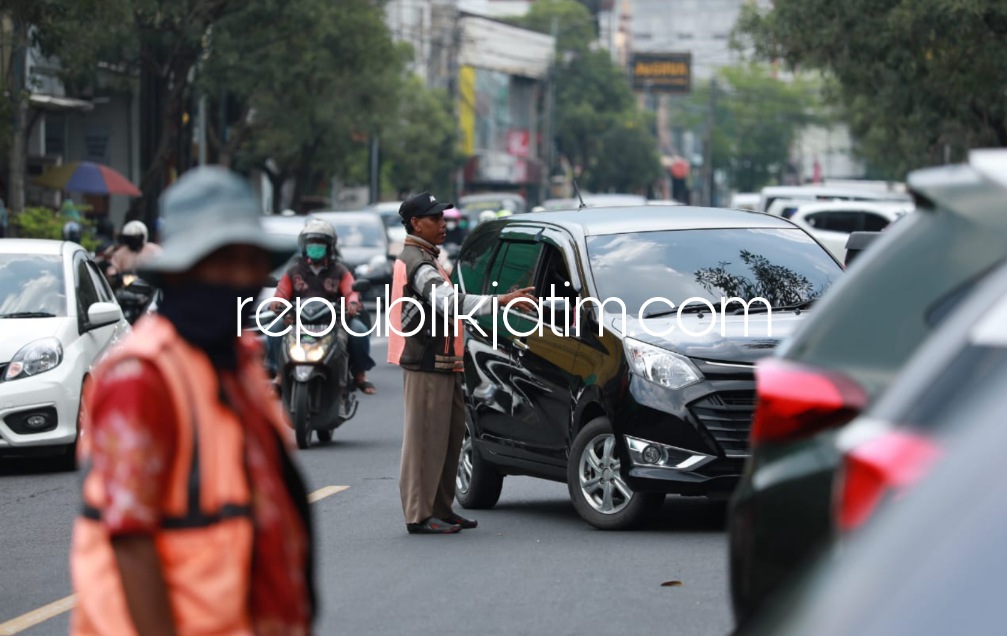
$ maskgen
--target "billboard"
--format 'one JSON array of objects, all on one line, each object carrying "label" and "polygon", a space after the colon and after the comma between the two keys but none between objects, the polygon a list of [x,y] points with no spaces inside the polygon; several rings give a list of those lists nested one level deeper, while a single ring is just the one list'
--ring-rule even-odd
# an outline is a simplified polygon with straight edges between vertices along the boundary
[{"label": "billboard", "polygon": [[631,69],[634,90],[678,94],[688,94],[691,90],[691,53],[636,53],[633,58]]}]

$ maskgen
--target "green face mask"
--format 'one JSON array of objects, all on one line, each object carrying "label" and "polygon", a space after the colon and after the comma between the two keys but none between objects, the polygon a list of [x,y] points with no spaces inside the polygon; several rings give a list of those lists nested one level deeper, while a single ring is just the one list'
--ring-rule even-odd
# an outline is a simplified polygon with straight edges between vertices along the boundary
[{"label": "green face mask", "polygon": [[306,255],[313,261],[318,261],[325,258],[327,251],[327,246],[319,244],[310,244],[306,246]]}]

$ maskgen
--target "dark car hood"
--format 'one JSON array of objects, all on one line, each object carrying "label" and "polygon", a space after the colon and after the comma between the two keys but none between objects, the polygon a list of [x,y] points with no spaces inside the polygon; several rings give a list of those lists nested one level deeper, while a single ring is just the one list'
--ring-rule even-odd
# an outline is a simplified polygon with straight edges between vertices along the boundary
[{"label": "dark car hood", "polygon": [[[717,361],[749,363],[770,355],[778,343],[793,332],[807,316],[808,312],[797,313],[789,312],[773,312],[771,319],[768,314],[753,314],[747,317],[749,335],[745,335],[745,316],[727,316],[725,324],[717,315],[715,328],[707,335],[695,336],[684,333],[683,328],[696,334],[711,326],[712,314],[706,313],[701,320],[698,314],[683,314],[680,326],[676,315],[646,320],[646,328],[653,333],[662,333],[673,327],[671,333],[665,336],[650,335],[643,330],[641,320],[627,316],[625,335],[694,358]],[[606,324],[615,332],[622,334],[621,317],[608,315]],[[723,327],[724,335],[720,335]]]}]

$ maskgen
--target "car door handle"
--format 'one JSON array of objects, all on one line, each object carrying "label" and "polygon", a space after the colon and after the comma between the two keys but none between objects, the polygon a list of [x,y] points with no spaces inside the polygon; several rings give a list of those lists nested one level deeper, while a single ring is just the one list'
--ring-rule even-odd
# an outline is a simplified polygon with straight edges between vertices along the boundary
[{"label": "car door handle", "polygon": [[514,347],[519,350],[523,352],[529,350],[528,344],[524,341],[520,339],[515,339],[513,342]]}]

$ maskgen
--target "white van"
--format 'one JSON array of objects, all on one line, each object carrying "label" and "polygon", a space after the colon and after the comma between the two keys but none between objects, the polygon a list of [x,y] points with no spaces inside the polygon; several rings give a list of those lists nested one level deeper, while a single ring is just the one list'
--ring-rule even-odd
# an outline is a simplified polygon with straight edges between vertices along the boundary
[{"label": "white van", "polygon": [[908,194],[896,192],[889,192],[817,186],[809,185],[805,186],[771,186],[761,189],[758,211],[767,212],[774,201],[778,199],[806,200],[811,201],[833,201],[837,200],[854,201],[892,201],[911,202],[912,198]]}]

